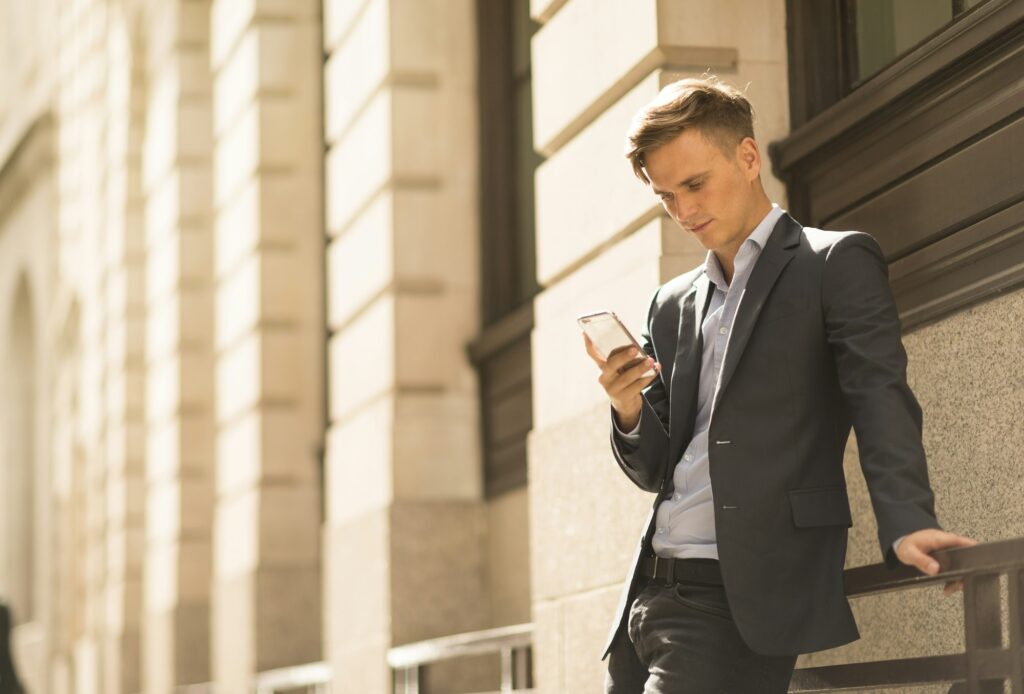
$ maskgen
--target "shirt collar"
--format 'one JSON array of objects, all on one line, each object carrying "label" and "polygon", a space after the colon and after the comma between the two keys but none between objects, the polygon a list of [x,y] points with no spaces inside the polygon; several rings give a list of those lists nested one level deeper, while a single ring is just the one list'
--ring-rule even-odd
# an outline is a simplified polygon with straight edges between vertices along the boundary
[{"label": "shirt collar", "polygon": [[[772,208],[758,224],[744,241],[736,258],[740,258],[740,254],[746,255],[753,251],[760,252],[764,247],[774,227],[785,211],[776,203],[772,203]],[[713,252],[709,250],[706,255],[704,269],[710,280],[717,286],[724,290],[728,287],[720,264]],[[744,248],[751,248],[745,252]]]}]

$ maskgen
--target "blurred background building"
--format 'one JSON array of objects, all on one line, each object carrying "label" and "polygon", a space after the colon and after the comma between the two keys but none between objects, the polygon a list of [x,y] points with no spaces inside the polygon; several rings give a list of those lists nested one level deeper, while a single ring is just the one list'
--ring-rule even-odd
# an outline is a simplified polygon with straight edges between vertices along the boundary
[{"label": "blurred background building", "polygon": [[[33,694],[249,692],[258,674],[307,663],[326,663],[336,692],[391,692],[390,648],[502,626],[532,642],[532,660],[516,659],[541,693],[595,692],[603,680],[602,646],[649,498],[621,476],[608,450],[608,408],[573,318],[592,309],[610,308],[639,330],[654,286],[704,261],[704,251],[672,224],[623,158],[623,133],[632,114],[669,81],[710,70],[746,90],[757,111],[757,136],[772,165],[763,175],[769,195],[806,224],[871,232],[886,250],[910,359],[909,379],[925,411],[925,441],[940,523],[983,541],[1022,536],[1024,372],[1024,0],[76,0],[0,0],[0,596],[14,612],[13,651],[23,682]],[[863,639],[846,647],[802,657],[798,666],[963,650],[960,602],[926,588],[854,601]],[[846,469],[855,516],[848,565],[880,562],[873,517],[851,440]],[[423,675],[435,692],[497,689],[497,655],[430,666]]]}]

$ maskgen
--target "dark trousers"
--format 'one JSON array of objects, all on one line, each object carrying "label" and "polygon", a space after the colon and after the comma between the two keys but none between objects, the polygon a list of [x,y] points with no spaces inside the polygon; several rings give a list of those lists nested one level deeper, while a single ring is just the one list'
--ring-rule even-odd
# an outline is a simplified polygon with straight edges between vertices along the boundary
[{"label": "dark trousers", "polygon": [[641,579],[640,587],[630,609],[626,630],[616,638],[609,656],[605,687],[606,694],[744,694],[770,694],[786,692],[798,656],[771,656],[755,653],[744,643],[732,618],[723,586],[686,581],[666,585],[660,580]]}]

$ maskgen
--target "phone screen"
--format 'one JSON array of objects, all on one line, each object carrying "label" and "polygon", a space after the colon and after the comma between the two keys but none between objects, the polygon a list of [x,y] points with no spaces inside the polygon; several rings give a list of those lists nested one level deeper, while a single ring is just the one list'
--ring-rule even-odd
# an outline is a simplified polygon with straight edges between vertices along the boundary
[{"label": "phone screen", "polygon": [[[579,317],[578,322],[602,356],[606,359],[617,349],[634,345],[640,351],[640,346],[614,313],[608,312],[600,312]],[[656,370],[652,369],[643,375],[649,376],[654,374]]]}]

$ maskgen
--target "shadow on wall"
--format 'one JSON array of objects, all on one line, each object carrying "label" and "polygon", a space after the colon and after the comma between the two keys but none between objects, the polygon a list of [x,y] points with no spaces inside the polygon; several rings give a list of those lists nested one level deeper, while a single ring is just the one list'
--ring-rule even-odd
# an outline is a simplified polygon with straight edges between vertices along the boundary
[{"label": "shadow on wall", "polygon": [[0,694],[26,694],[17,676],[11,652],[11,630],[13,621],[10,609],[0,600]]}]

